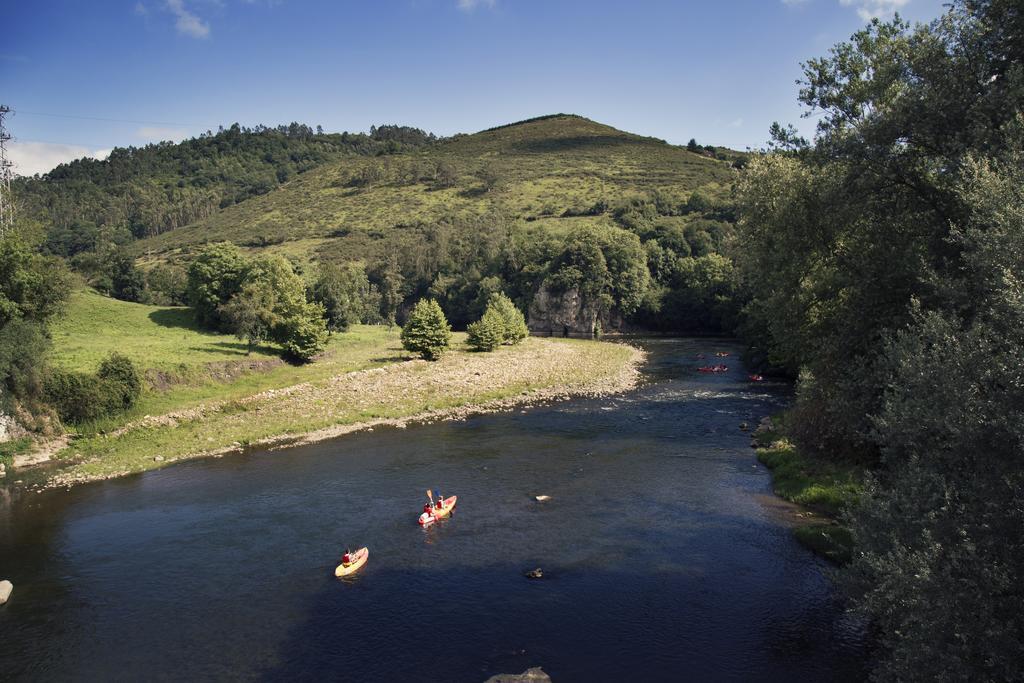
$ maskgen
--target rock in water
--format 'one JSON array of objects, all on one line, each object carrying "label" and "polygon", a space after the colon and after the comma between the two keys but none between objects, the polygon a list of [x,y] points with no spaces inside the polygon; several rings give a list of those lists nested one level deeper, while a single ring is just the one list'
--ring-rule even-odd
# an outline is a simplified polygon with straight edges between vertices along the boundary
[{"label": "rock in water", "polygon": [[487,679],[484,683],[551,683],[551,678],[539,667],[534,667],[529,669],[521,674],[498,674]]},{"label": "rock in water", "polygon": [[547,495],[538,495],[534,497],[536,501],[541,502],[547,501],[551,499],[551,496]]},{"label": "rock in water", "polygon": [[524,574],[527,578],[534,579],[543,579],[543,573],[542,569],[538,567],[532,570],[528,571]]},{"label": "rock in water", "polygon": [[0,581],[0,605],[4,604],[8,601],[13,590],[13,585],[9,580]]}]

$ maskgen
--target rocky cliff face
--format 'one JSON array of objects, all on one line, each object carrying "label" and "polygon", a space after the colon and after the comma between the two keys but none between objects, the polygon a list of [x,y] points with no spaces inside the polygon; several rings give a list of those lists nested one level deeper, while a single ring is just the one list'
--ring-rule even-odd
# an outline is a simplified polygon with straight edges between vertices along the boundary
[{"label": "rocky cliff face", "polygon": [[555,293],[544,284],[533,298],[528,314],[528,327],[531,334],[537,336],[574,337],[591,338],[598,331],[599,315],[596,307],[585,300],[577,289],[571,289],[561,293]]}]

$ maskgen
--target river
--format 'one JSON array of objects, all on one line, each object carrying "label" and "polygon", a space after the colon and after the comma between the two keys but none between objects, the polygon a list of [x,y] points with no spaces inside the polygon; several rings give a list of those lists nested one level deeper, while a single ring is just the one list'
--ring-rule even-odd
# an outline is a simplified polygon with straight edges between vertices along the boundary
[{"label": "river", "polygon": [[[836,597],[825,563],[794,542],[786,517],[770,502],[770,475],[756,460],[740,425],[776,411],[789,400],[786,386],[748,383],[732,345],[713,340],[641,340],[649,355],[641,388],[617,397],[562,402],[457,422],[379,429],[301,448],[193,461],[137,476],[44,493],[10,492],[0,510],[0,576],[15,583],[11,602],[0,609],[0,675],[7,680],[170,680],[222,678],[482,681],[492,674],[542,666],[557,683],[580,681],[861,680],[865,671],[864,629]],[[428,488],[460,496],[454,517],[424,531],[415,524]],[[345,545],[370,547],[369,562],[354,579],[336,580],[332,571]],[[732,351],[729,372],[714,376],[695,371],[716,350]],[[543,567],[545,579],[527,580],[523,571]]]}]

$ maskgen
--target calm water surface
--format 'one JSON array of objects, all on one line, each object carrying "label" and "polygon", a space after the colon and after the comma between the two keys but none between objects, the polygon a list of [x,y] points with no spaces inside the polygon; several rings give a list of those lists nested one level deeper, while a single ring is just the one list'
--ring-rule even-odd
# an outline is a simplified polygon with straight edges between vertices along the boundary
[{"label": "calm water surface", "polygon": [[[779,409],[787,400],[784,387],[749,384],[731,346],[710,340],[649,340],[645,386],[621,397],[567,402],[451,423],[367,432],[308,447],[192,462],[125,479],[41,494],[9,492],[0,507],[0,576],[16,584],[11,603],[0,609],[0,669],[7,680],[130,680],[222,678],[481,681],[491,675],[541,665],[556,681],[856,680],[864,677],[863,627],[843,611],[831,587],[826,565],[795,543],[785,522],[764,501],[771,482],[737,427]],[[460,497],[455,517],[425,531],[415,524],[427,487]],[[370,546],[370,562],[355,579],[336,580],[332,571],[344,546]],[[710,376],[695,371],[715,350],[731,350],[730,373]],[[538,565],[550,579],[530,582],[521,573]],[[540,493],[553,497],[544,504],[531,499]]]}]

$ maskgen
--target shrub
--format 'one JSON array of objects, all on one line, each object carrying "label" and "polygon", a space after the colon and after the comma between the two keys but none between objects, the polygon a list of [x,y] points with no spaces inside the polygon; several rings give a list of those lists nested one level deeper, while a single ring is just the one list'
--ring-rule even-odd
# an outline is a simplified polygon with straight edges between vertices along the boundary
[{"label": "shrub", "polygon": [[102,362],[96,374],[55,370],[50,371],[44,383],[44,392],[47,399],[64,422],[79,423],[104,417],[121,412],[133,406],[141,393],[142,385],[140,376],[131,360],[115,353]]},{"label": "shrub", "polygon": [[117,353],[113,353],[102,362],[97,372],[97,377],[112,384],[112,389],[117,389],[120,404],[122,409],[128,409],[135,403],[141,394],[142,388],[141,376],[130,359]]},{"label": "shrub", "polygon": [[418,354],[426,360],[435,360],[450,346],[451,329],[445,316],[438,303],[432,299],[421,299],[415,306],[402,330],[401,339],[404,348]]},{"label": "shrub", "polygon": [[66,422],[78,423],[103,417],[119,410],[122,404],[121,388],[115,382],[101,379],[96,375],[86,373],[52,370],[45,380],[45,392],[47,400],[57,412],[61,419]]},{"label": "shrub", "polygon": [[503,343],[505,338],[505,323],[503,318],[494,306],[489,306],[479,321],[470,324],[467,328],[467,342],[472,349],[479,351],[492,351]]}]

